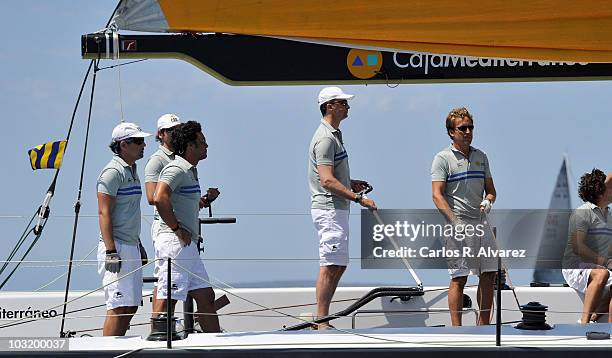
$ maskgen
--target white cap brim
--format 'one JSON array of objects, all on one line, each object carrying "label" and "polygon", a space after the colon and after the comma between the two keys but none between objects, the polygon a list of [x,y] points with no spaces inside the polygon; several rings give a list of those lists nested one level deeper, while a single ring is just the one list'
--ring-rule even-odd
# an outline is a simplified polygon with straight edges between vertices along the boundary
[{"label": "white cap brim", "polygon": [[167,129],[171,128],[180,124],[182,124],[179,122],[174,122],[174,123],[162,125],[163,126],[158,127],[158,130]]},{"label": "white cap brim", "polygon": [[112,140],[116,142],[128,139],[129,138],[144,138],[150,136],[151,136],[151,134],[146,132],[144,132],[140,131],[142,132],[138,132],[128,135],[129,136],[120,137]]},{"label": "white cap brim", "polygon": [[354,95],[348,94],[342,94],[335,98],[338,99],[343,99],[350,100],[354,98]]},{"label": "white cap brim", "polygon": [[319,105],[321,105],[330,101],[339,99],[344,100],[350,100],[354,98],[356,96],[349,94],[342,93],[344,94],[337,95],[322,102],[319,102]]},{"label": "white cap brim", "polygon": [[143,137],[141,138],[147,137],[152,135],[152,134],[145,132],[138,132],[136,133],[131,135],[127,138],[138,137]]}]

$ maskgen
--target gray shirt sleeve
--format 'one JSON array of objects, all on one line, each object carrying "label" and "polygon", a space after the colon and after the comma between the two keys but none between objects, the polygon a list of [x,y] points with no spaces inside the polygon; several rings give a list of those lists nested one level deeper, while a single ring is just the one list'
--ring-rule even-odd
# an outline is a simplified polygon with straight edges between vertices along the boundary
[{"label": "gray shirt sleeve", "polygon": [[335,145],[333,138],[321,138],[314,146],[314,151],[315,161],[316,165],[334,165]]},{"label": "gray shirt sleeve", "polygon": [[432,181],[446,181],[449,173],[449,170],[447,162],[439,153],[434,158],[431,169],[431,173]]},{"label": "gray shirt sleeve", "polygon": [[183,171],[180,167],[171,164],[163,168],[160,174],[158,182],[162,182],[167,184],[171,189],[173,191],[178,187],[182,179],[181,178]]},{"label": "gray shirt sleeve", "polygon": [[117,196],[117,192],[122,182],[121,175],[118,170],[111,168],[106,168],[100,175],[97,182],[97,192],[104,193],[113,196]]},{"label": "gray shirt sleeve", "polygon": [[158,156],[152,156],[147,163],[145,167],[145,182],[158,182],[160,174],[164,166],[161,160]]},{"label": "gray shirt sleeve", "polygon": [[590,209],[576,209],[572,216],[572,222],[570,222],[570,230],[576,231],[580,231],[586,233],[587,233],[590,225]]},{"label": "gray shirt sleeve", "polygon": [[488,159],[488,156],[483,151],[484,156],[485,168],[485,178],[492,178],[492,173],[491,175],[490,167]]}]

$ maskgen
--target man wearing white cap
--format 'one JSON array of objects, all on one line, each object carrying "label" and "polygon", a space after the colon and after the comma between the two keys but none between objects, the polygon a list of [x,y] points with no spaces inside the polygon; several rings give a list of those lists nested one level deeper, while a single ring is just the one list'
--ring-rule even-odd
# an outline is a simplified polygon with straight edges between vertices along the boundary
[{"label": "man wearing white cap", "polygon": [[[160,142],[159,148],[150,158],[145,167],[145,186],[147,199],[148,203],[154,207],[154,219],[151,228],[151,236],[155,246],[155,240],[158,234],[160,222],[161,220],[154,202],[154,195],[161,171],[166,165],[175,159],[174,149],[171,140],[173,131],[181,122],[179,117],[174,114],[164,114],[158,119],[157,128],[156,141]],[[207,206],[219,195],[218,189],[209,189],[206,195],[200,198],[200,208]],[[153,294],[153,307],[156,307],[157,291],[157,287],[154,287]],[[156,261],[156,277],[159,270],[158,266],[164,263],[160,261]],[[158,315],[154,313],[155,318]]]},{"label": "man wearing white cap", "polygon": [[[174,159],[174,150],[172,147],[170,140],[172,132],[176,125],[180,124],[180,118],[174,114],[164,114],[157,120],[157,131],[155,140],[160,143],[159,148],[149,159],[145,167],[145,185],[147,200],[150,205],[154,205],[153,197],[159,176],[159,174],[165,165]],[[154,232],[155,222],[152,228],[152,238],[155,238]],[[157,219],[157,213],[155,209],[155,216]]]},{"label": "man wearing white cap", "polygon": [[[174,160],[174,150],[170,142],[172,132],[180,122],[180,118],[174,114],[164,114],[157,120],[157,131],[155,140],[160,143],[159,149],[150,157],[145,167],[145,190],[148,203],[154,207],[154,217],[151,229],[151,236],[154,243],[159,225],[159,216],[154,205],[154,195],[160,172],[170,161]],[[153,288],[153,308],[156,305],[157,287]],[[154,312],[153,317],[157,316]]]},{"label": "man wearing white cap", "polygon": [[[359,180],[351,180],[348,161],[348,156],[339,127],[340,123],[348,117],[349,106],[348,101],[355,96],[346,94],[339,87],[327,87],[320,91],[318,98],[318,103],[323,117],[320,124],[313,137],[309,149],[309,184],[311,195],[311,215],[319,237],[320,269],[316,285],[317,317],[329,316],[329,306],[340,279],[348,264],[349,259],[348,250],[348,236],[349,228],[348,223],[350,202],[353,201],[366,208],[377,209],[374,201],[356,194],[366,188],[369,183]],[[318,325],[318,329],[326,329],[330,326],[326,323]]]},{"label": "man wearing white cap", "polygon": [[115,155],[103,169],[97,180],[97,193],[99,213],[100,239],[98,250],[98,272],[102,277],[104,288],[107,311],[102,334],[108,336],[118,336],[125,335],[131,320],[142,300],[142,271],[138,269],[141,263],[140,242],[140,203],[142,191],[135,162],[143,157],[145,145],[144,138],[151,134],[143,132],[136,124],[127,122],[118,124],[113,130],[110,148]]}]

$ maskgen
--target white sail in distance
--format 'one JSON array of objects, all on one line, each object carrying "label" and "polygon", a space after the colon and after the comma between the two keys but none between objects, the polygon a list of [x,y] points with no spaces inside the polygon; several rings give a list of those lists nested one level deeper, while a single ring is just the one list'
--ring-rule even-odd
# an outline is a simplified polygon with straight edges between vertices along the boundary
[{"label": "white sail in distance", "polygon": [[571,209],[571,198],[569,186],[569,167],[567,157],[564,157],[551,198],[546,223],[544,227],[540,241],[540,246],[538,254],[538,260],[533,275],[533,281],[537,283],[550,284],[561,284],[565,283],[559,264],[557,263],[557,268],[548,268],[552,261],[557,260],[561,260],[564,252],[568,237],[569,214]]}]

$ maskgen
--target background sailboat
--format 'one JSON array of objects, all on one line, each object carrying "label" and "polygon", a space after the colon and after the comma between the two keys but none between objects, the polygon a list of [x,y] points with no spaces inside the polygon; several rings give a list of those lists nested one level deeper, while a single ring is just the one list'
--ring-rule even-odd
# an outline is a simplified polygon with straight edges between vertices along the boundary
[{"label": "background sailboat", "polygon": [[532,285],[561,284],[566,283],[560,271],[560,261],[564,252],[568,237],[568,220],[570,212],[572,208],[569,184],[569,165],[567,157],[564,157],[561,167],[557,176],[556,183],[550,201],[549,210],[540,241],[540,248],[538,254],[538,258],[533,275],[533,281]]}]

